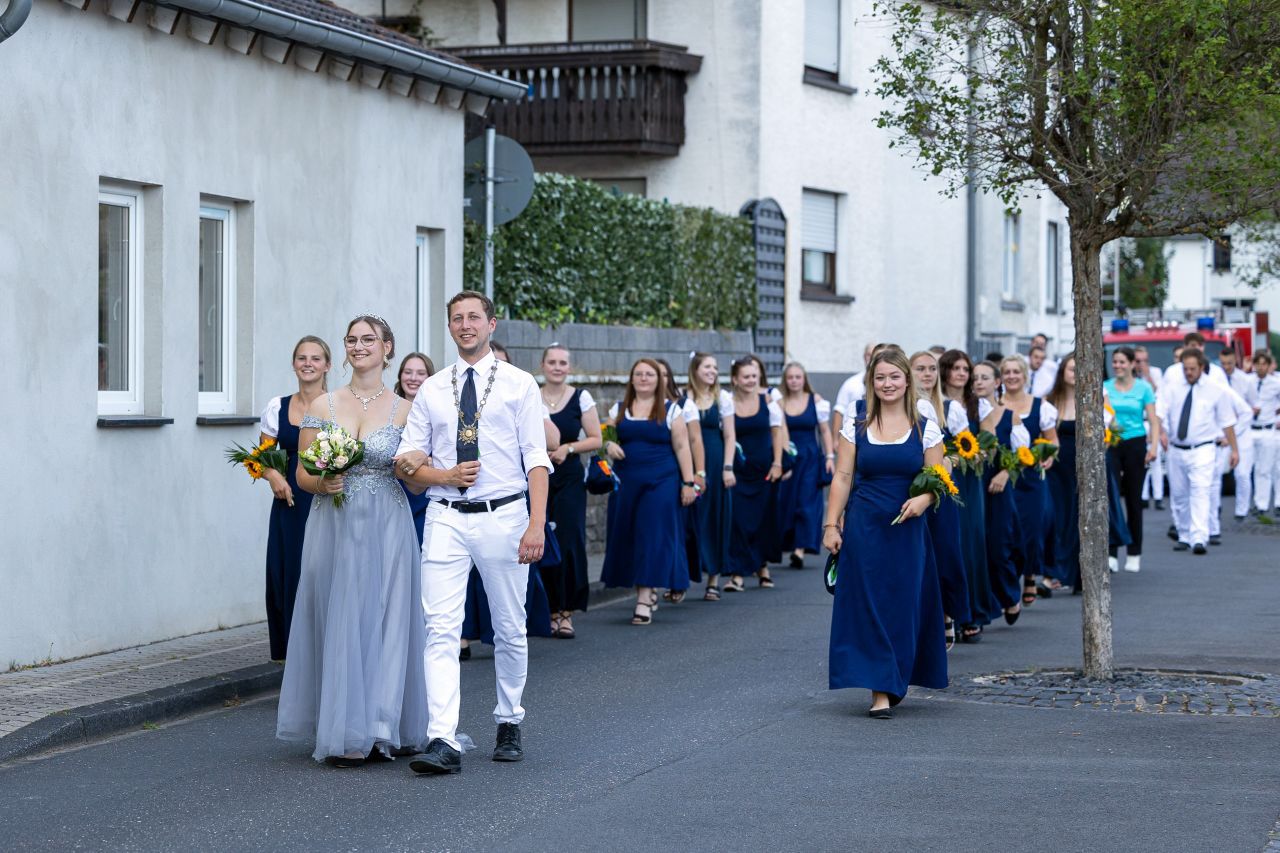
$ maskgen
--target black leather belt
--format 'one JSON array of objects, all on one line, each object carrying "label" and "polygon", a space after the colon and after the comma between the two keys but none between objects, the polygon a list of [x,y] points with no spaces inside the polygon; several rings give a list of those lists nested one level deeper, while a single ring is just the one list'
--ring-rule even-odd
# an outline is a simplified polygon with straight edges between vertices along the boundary
[{"label": "black leather belt", "polygon": [[1208,445],[1217,443],[1215,438],[1207,441],[1202,442],[1192,445],[1184,445],[1173,443],[1170,445],[1178,449],[1189,450],[1196,449]]},{"label": "black leather belt", "polygon": [[451,500],[440,498],[435,499],[440,503],[451,509],[464,513],[474,513],[489,512],[516,501],[524,498],[524,492],[486,501]]},{"label": "black leather belt", "polygon": [[1266,430],[1273,429],[1275,425],[1251,425],[1251,429],[1256,430]]}]

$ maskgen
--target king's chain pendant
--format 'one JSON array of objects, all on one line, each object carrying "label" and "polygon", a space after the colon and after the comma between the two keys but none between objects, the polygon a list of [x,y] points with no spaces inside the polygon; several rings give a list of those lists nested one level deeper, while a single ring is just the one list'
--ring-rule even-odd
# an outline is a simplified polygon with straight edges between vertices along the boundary
[{"label": "king's chain pendant", "polygon": [[478,432],[481,415],[486,404],[495,380],[499,361],[495,358],[489,372],[486,387],[478,405],[474,420],[469,422],[465,419],[461,409],[461,403],[457,383],[457,365],[453,365],[451,380],[455,406],[460,424],[457,441],[465,445],[472,445],[478,443]]}]

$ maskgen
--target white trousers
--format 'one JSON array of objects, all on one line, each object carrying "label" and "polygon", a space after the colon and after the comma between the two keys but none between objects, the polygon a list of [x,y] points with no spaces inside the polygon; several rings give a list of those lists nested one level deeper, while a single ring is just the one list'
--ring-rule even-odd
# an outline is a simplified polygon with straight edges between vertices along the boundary
[{"label": "white trousers", "polygon": [[1157,443],[1156,448],[1157,452],[1155,458],[1148,466],[1142,492],[1142,499],[1159,501],[1164,499],[1165,452]]},{"label": "white trousers", "polygon": [[[1252,474],[1255,463],[1255,452],[1252,437],[1247,435],[1237,435],[1238,463],[1234,470],[1235,488],[1235,514],[1239,519],[1247,515],[1252,496]],[[1219,446],[1216,466],[1214,487],[1211,493],[1211,520],[1210,529],[1211,535],[1220,535],[1220,516],[1222,489],[1222,479],[1230,469],[1230,446]]]},{"label": "white trousers", "polygon": [[1189,544],[1206,544],[1210,533],[1210,494],[1215,478],[1217,448],[1213,443],[1192,449],[1181,449],[1171,445],[1167,456],[1169,483],[1169,497],[1174,524],[1177,529],[1179,541]]},{"label": "white trousers", "polygon": [[460,749],[456,736],[460,701],[460,637],[464,616],[468,576],[473,562],[480,573],[489,602],[494,633],[497,704],[493,714],[497,723],[520,723],[525,716],[521,701],[527,675],[528,652],[525,605],[529,567],[518,562],[519,541],[529,522],[524,500],[511,502],[491,512],[462,513],[433,500],[426,513],[422,554],[422,592],[426,623],[425,673],[428,710],[428,740],[439,738]]},{"label": "white trousers", "polygon": [[1264,512],[1271,510],[1273,488],[1277,491],[1275,504],[1280,506],[1280,433],[1273,429],[1251,431],[1255,446],[1254,481],[1254,494],[1255,508]]}]

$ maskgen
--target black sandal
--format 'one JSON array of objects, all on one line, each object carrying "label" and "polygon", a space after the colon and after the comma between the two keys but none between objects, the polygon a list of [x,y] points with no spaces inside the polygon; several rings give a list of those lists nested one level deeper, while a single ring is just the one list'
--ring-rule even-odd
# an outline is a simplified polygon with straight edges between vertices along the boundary
[{"label": "black sandal", "polygon": [[954,647],[956,643],[956,626],[954,621],[949,619],[944,619],[944,634],[946,645],[946,650],[951,651]]},{"label": "black sandal", "polygon": [[979,625],[971,625],[962,626],[960,640],[963,643],[970,644],[980,642],[982,638],[983,628]]},{"label": "black sandal", "polygon": [[737,576],[733,576],[724,584],[724,592],[743,592],[745,588],[741,577]]},{"label": "black sandal", "polygon": [[767,568],[754,573],[758,579],[759,587],[763,589],[772,589],[776,586],[774,581],[767,573]]},{"label": "black sandal", "polygon": [[1036,586],[1033,584],[1031,585],[1024,585],[1022,597],[1022,604],[1025,606],[1029,606],[1035,603],[1038,594]]},{"label": "black sandal", "polygon": [[664,600],[673,604],[677,604],[683,601],[686,595],[685,591],[681,590],[677,591],[669,590],[663,594],[663,600]]},{"label": "black sandal", "polygon": [[576,634],[575,630],[571,624],[571,616],[562,616],[559,620],[559,626],[554,634],[555,638],[571,640],[575,638]]},{"label": "black sandal", "polygon": [[703,598],[704,601],[717,602],[721,600],[721,595],[719,587],[715,586],[708,586],[705,590]]},{"label": "black sandal", "polygon": [[[647,604],[638,603],[635,608],[631,622],[632,625],[637,626],[648,625],[652,623],[652,606]],[[641,614],[641,608],[649,608],[649,614]]]}]

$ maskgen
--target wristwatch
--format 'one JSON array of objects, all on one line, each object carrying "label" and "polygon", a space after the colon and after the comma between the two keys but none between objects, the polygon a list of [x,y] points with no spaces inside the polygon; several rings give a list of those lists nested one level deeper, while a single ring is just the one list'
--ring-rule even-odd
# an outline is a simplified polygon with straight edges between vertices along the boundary
[{"label": "wristwatch", "polygon": [[695,476],[705,478],[706,476],[706,470],[700,470],[695,472]]},{"label": "wristwatch", "polygon": [[685,481],[681,483],[683,487],[691,488],[695,488],[696,484],[692,481]]},{"label": "wristwatch", "polygon": [[575,446],[573,443],[569,443],[566,447],[569,454],[572,455],[576,453]]},{"label": "wristwatch", "polygon": [[735,468],[731,465],[725,465],[722,470],[726,472],[732,472]]}]

